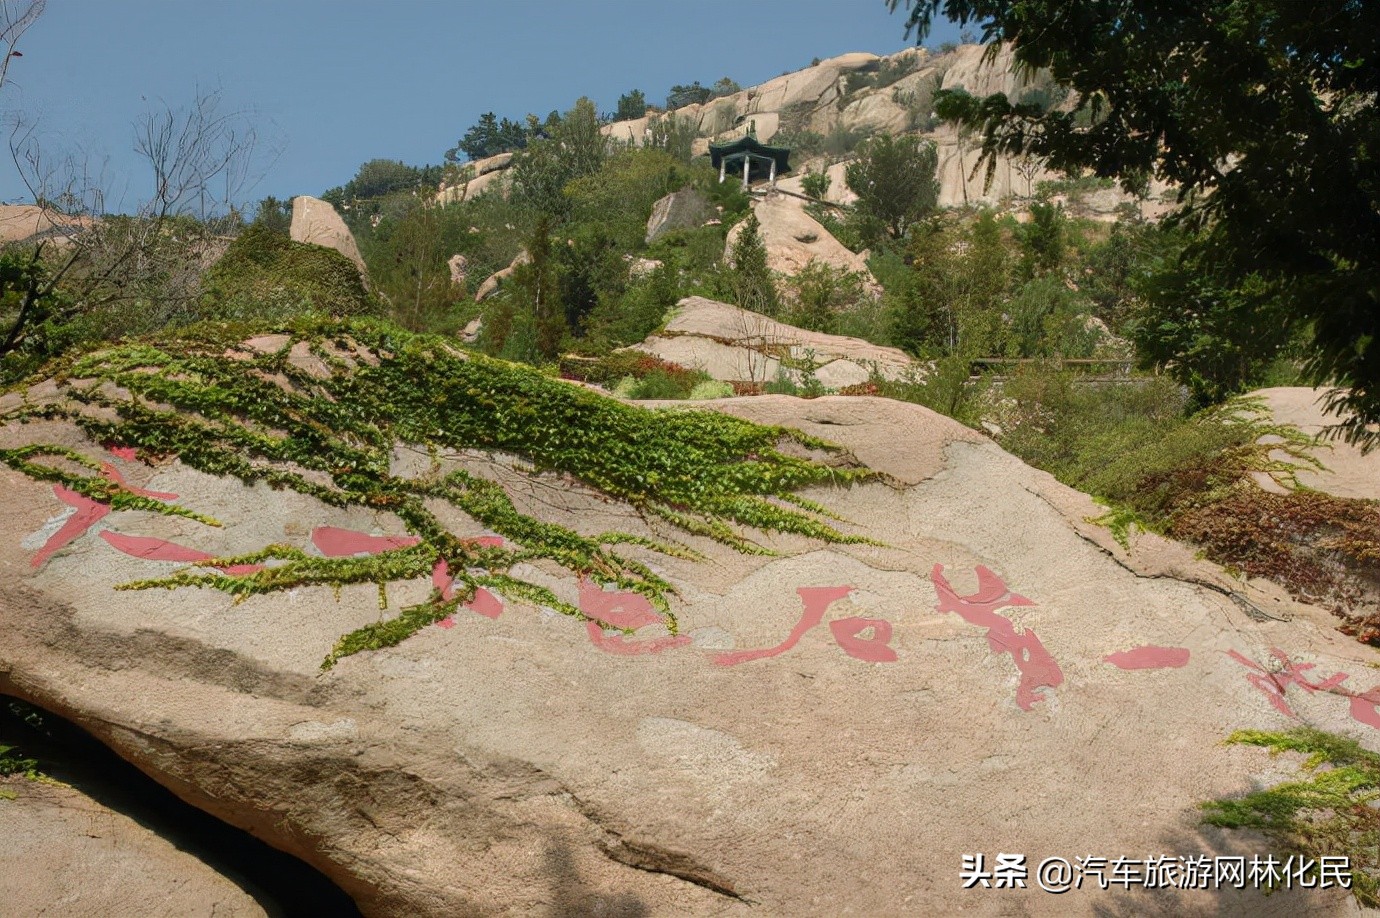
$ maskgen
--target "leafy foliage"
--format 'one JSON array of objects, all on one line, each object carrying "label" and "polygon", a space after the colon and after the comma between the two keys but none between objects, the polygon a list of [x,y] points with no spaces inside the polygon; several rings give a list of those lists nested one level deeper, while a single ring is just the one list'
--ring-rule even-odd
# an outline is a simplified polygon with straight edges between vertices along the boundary
[{"label": "leafy foliage", "polygon": [[529,115],[526,123],[513,121],[505,117],[500,121],[492,111],[482,114],[477,123],[469,128],[455,146],[445,153],[446,162],[457,163],[462,153],[470,160],[484,159],[501,153],[520,150],[543,131],[535,116]]},{"label": "leafy foliage", "polygon": [[563,191],[569,182],[598,172],[610,150],[610,140],[602,133],[599,118],[592,101],[582,97],[555,125],[549,138],[535,139],[515,158],[512,168],[512,200],[517,205],[530,208],[553,219],[562,219],[569,215],[570,203]]},{"label": "leafy foliage", "polygon": [[726,279],[727,293],[733,303],[745,309],[773,317],[780,313],[781,305],[772,274],[767,262],[767,251],[760,233],[760,226],[755,215],[749,214],[733,244],[731,256],[732,270]]},{"label": "leafy foliage", "polygon": [[809,196],[816,199],[823,199],[827,193],[831,183],[831,180],[826,171],[816,172],[807,169],[801,180],[801,185],[804,192]]},{"label": "leafy foliage", "polygon": [[792,304],[787,315],[788,323],[802,328],[827,333],[836,333],[840,315],[852,309],[864,300],[863,276],[859,273],[831,267],[822,261],[813,260],[785,283],[790,288]]},{"label": "leafy foliage", "polygon": [[358,267],[334,249],[296,242],[272,230],[269,226],[255,223],[234,240],[219,261],[207,273],[204,280],[206,316],[226,320],[243,320],[285,317],[309,313],[321,315],[352,316],[374,312],[378,307],[364,286]]},{"label": "leafy foliage", "polygon": [[1380,908],[1380,820],[1380,756],[1363,748],[1356,740],[1305,727],[1278,732],[1248,730],[1234,732],[1226,742],[1268,748],[1272,754],[1291,752],[1305,755],[1300,779],[1237,797],[1201,803],[1205,823],[1231,829],[1247,829],[1262,832],[1285,853],[1315,858],[1322,856],[1344,856],[1350,859],[1353,894],[1361,905]]},{"label": "leafy foliage", "polygon": [[[778,448],[786,441],[823,451],[828,444],[786,429],[763,427],[711,412],[646,412],[512,364],[461,355],[441,339],[410,335],[391,326],[357,321],[298,323],[279,327],[288,337],[281,350],[263,355],[240,345],[234,330],[207,328],[175,340],[118,346],[70,360],[60,375],[66,400],[47,414],[71,419],[96,441],[136,448],[143,457],[176,455],[192,469],[298,491],[336,507],[365,507],[394,513],[421,543],[365,558],[317,558],[291,546],[273,545],[223,564],[271,564],[256,573],[234,576],[198,565],[167,577],[126,585],[130,589],[205,587],[240,597],[315,584],[384,583],[427,576],[441,560],[457,578],[457,600],[438,595],[394,618],[343,637],[324,665],[366,647],[387,646],[448,613],[481,586],[578,617],[580,613],[546,590],[509,573],[518,562],[543,557],[582,577],[646,595],[674,631],[670,585],[618,545],[686,556],[689,549],[617,532],[590,538],[519,513],[500,484],[440,462],[441,451],[482,450],[512,454],[540,471],[557,471],[687,533],[712,538],[743,551],[764,552],[740,527],[792,533],[833,542],[859,540],[840,533],[790,495],[808,484],[853,482],[868,474],[790,456]],[[29,476],[57,481],[112,507],[196,516],[192,511],[144,498],[92,473],[93,462],[59,447],[35,444],[0,452],[0,461]],[[512,542],[512,548],[484,547],[454,535],[429,506],[446,503]],[[410,478],[391,470],[393,449],[398,442],[420,445],[437,457],[425,474]],[[288,355],[300,344],[331,368],[329,377],[299,369]],[[56,465],[37,461],[45,456],[67,460]]]},{"label": "leafy foliage", "polygon": [[[1123,529],[1129,521],[1198,546],[1207,558],[1247,576],[1271,579],[1300,600],[1330,607],[1343,621],[1342,631],[1380,646],[1380,618],[1372,611],[1380,594],[1380,505],[1297,488],[1296,469],[1319,464],[1304,450],[1314,442],[1293,428],[1265,421],[1258,403],[1239,399],[1185,418],[1186,394],[1165,378],[1115,386],[1081,386],[1073,375],[1032,368],[1017,373],[1001,387],[1001,410],[992,413],[1003,446],[1031,464],[1051,472],[1063,482],[1102,499],[1111,509],[1101,521]],[[1251,477],[1255,475],[1268,475],[1287,490],[1283,495],[1263,490]]]},{"label": "leafy foliage", "polygon": [[647,110],[647,101],[644,93],[637,88],[619,97],[615,115],[615,119],[620,121],[638,119],[643,117]]},{"label": "leafy foliage", "polygon": [[1059,171],[1119,178],[1128,189],[1143,190],[1152,176],[1180,188],[1179,220],[1199,232],[1193,250],[1223,288],[1251,293],[1234,311],[1250,325],[1272,327],[1281,320],[1308,338],[1307,367],[1314,381],[1341,383],[1334,405],[1354,412],[1344,423],[1349,438],[1360,443],[1376,443],[1380,409],[1380,240],[1380,120],[1376,113],[1380,5],[1344,0],[1301,4],[1283,0],[1217,0],[1180,4],[981,0],[906,0],[908,24],[923,36],[938,16],[981,25],[985,42],[1009,42],[1019,66],[1050,69],[1054,79],[1075,93],[1071,109],[1014,103],[1001,94],[979,99],[940,95],[939,114],[981,131],[989,175],[998,153],[1037,156]]},{"label": "leafy foliage", "polygon": [[1289,347],[1299,331],[1285,301],[1270,295],[1268,283],[1258,275],[1245,278],[1233,287],[1200,255],[1165,264],[1138,284],[1145,302],[1134,318],[1131,333],[1143,366],[1165,365],[1172,376],[1190,388],[1196,403],[1205,407],[1260,384],[1271,366]]},{"label": "leafy foliage", "polygon": [[353,202],[382,198],[398,192],[413,192],[419,190],[434,190],[442,177],[442,166],[431,166],[415,167],[402,162],[384,159],[374,159],[361,165],[352,179],[343,186],[330,189],[322,194],[322,199],[340,209]]},{"label": "leafy foliage", "polygon": [[845,174],[847,186],[858,196],[857,208],[860,212],[876,221],[892,239],[902,239],[912,224],[930,214],[936,207],[939,189],[936,177],[937,149],[933,143],[911,136],[880,135],[864,143],[860,149],[858,159],[848,165]]}]

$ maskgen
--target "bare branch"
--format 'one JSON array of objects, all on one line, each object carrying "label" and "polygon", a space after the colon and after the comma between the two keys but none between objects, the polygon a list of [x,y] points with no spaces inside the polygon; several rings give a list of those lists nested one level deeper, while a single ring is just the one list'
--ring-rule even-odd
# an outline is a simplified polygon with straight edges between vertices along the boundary
[{"label": "bare branch", "polygon": [[23,35],[42,14],[46,5],[46,0],[30,0],[26,3],[13,3],[9,0],[0,0],[0,90],[5,85],[9,66],[13,59],[23,55],[15,49]]}]

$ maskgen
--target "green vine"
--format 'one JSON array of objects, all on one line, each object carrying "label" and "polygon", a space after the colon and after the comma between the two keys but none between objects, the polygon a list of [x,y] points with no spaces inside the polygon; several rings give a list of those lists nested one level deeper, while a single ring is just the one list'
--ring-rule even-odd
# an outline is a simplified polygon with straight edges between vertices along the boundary
[{"label": "green vine", "polygon": [[[417,545],[361,558],[319,558],[292,546],[272,545],[252,554],[203,562],[166,577],[123,584],[122,589],[203,587],[241,598],[300,586],[366,583],[384,584],[427,576],[441,560],[456,577],[454,598],[434,593],[428,601],[342,637],[322,667],[361,650],[392,646],[469,600],[480,586],[581,618],[579,610],[509,572],[521,562],[545,558],[586,579],[646,596],[674,633],[670,584],[620,548],[635,547],[681,557],[698,557],[690,548],[617,531],[592,537],[520,513],[501,484],[462,470],[441,473],[443,451],[475,450],[514,455],[529,466],[528,474],[559,473],[691,534],[707,536],[743,552],[771,553],[745,531],[791,533],[832,543],[869,541],[837,531],[827,508],[793,493],[804,486],[855,483],[871,475],[825,442],[785,428],[758,425],[717,413],[637,408],[513,364],[460,352],[441,338],[413,335],[374,321],[303,320],[271,329],[285,336],[277,350],[266,354],[244,345],[244,327],[205,327],[172,339],[123,345],[79,355],[54,370],[63,399],[38,411],[29,403],[0,417],[0,426],[39,417],[70,419],[97,443],[134,448],[145,461],[174,456],[199,471],[298,492],[339,508],[359,507],[391,512],[420,540]],[[98,474],[100,466],[71,449],[35,444],[0,451],[0,462],[36,479],[54,481],[110,507],[173,514],[218,526],[210,517],[135,494]],[[507,539],[506,547],[482,546],[453,534],[427,506],[439,500]],[[418,447],[431,456],[431,471],[414,478],[394,473],[394,450],[400,443]],[[838,466],[787,454],[782,445],[838,456]],[[231,576],[211,569],[264,564],[258,572]],[[317,366],[305,370],[304,348]]]},{"label": "green vine", "polygon": [[1276,755],[1286,751],[1305,754],[1300,780],[1290,781],[1237,798],[1215,800],[1200,804],[1207,824],[1233,829],[1251,829],[1261,832],[1286,852],[1313,858],[1324,856],[1349,856],[1353,893],[1360,904],[1372,908],[1380,906],[1380,809],[1380,756],[1361,747],[1355,739],[1303,727],[1281,732],[1247,730],[1234,732],[1225,743],[1264,747]]}]

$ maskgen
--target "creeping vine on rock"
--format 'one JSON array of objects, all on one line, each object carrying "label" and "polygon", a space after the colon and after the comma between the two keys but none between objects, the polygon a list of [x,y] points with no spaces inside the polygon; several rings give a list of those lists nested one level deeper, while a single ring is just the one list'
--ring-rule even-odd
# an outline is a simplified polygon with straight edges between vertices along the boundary
[{"label": "creeping vine on rock", "polygon": [[[134,449],[145,461],[174,456],[198,471],[289,489],[339,508],[359,507],[391,512],[420,540],[416,545],[359,558],[320,558],[289,545],[271,545],[249,555],[203,562],[166,577],[125,584],[124,589],[207,587],[241,598],[305,585],[371,583],[384,584],[428,576],[441,560],[456,579],[449,599],[434,591],[427,601],[341,637],[322,667],[361,650],[391,646],[451,613],[481,587],[583,619],[581,612],[546,589],[511,573],[518,563],[545,559],[595,583],[644,595],[675,633],[670,584],[623,549],[629,545],[680,557],[696,557],[688,547],[617,531],[591,537],[520,513],[501,484],[460,469],[407,478],[391,468],[397,444],[419,445],[436,458],[444,451],[479,450],[518,456],[536,472],[557,471],[692,535],[709,537],[744,552],[768,553],[743,530],[790,533],[834,543],[868,541],[838,532],[827,509],[794,493],[812,484],[849,484],[871,476],[835,447],[791,429],[763,426],[713,412],[640,409],[513,364],[461,352],[442,339],[410,334],[370,320],[304,320],[267,329],[285,336],[280,347],[268,353],[247,346],[244,327],[207,326],[174,338],[108,347],[68,359],[55,370],[62,398],[25,404],[0,416],[0,425],[42,418],[71,420],[96,442]],[[116,481],[88,474],[99,466],[73,450],[40,443],[0,451],[0,461],[33,478],[54,481],[112,508],[172,513],[217,526],[217,522],[193,511],[137,495]],[[427,506],[433,500],[450,504],[507,541],[501,548],[456,536]],[[784,444],[838,456],[839,464],[827,464],[781,451]],[[263,565],[258,572],[234,575],[219,570],[238,565]]]}]

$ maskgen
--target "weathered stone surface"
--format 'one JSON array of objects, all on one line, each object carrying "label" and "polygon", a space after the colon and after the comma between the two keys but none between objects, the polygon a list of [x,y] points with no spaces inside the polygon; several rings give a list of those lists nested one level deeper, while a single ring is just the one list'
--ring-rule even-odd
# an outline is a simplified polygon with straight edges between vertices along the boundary
[{"label": "weathered stone surface", "polygon": [[475,302],[483,302],[498,291],[502,283],[508,280],[519,265],[527,263],[529,257],[525,249],[517,255],[509,265],[489,276],[477,289],[475,295]]},{"label": "weathered stone surface", "polygon": [[468,259],[461,253],[456,253],[447,260],[447,264],[449,271],[452,284],[460,285],[465,282],[467,275]]},{"label": "weathered stone surface", "polygon": [[700,193],[692,188],[668,194],[655,203],[647,224],[646,242],[650,244],[665,233],[675,229],[688,229],[702,225],[714,212],[708,200]]},{"label": "weathered stone surface", "polygon": [[131,818],[107,808],[74,788],[27,781],[22,778],[0,779],[0,790],[14,795],[14,799],[0,798],[0,910],[9,915],[138,915],[150,918],[222,918],[262,918],[265,910],[239,886]]},{"label": "weathered stone surface", "polygon": [[[1309,452],[1325,466],[1324,471],[1303,466],[1298,473],[1299,482],[1308,487],[1341,497],[1380,500],[1380,449],[1363,456],[1360,449],[1339,439],[1326,438]],[[1276,421],[1296,427],[1310,435],[1324,434],[1327,428],[1337,425],[1341,419],[1324,411],[1327,389],[1303,387],[1274,387],[1255,391],[1249,395],[1262,399],[1267,410]],[[1287,458],[1282,452],[1274,454],[1279,458]]]},{"label": "weathered stone surface", "polygon": [[[862,255],[852,252],[835,238],[827,229],[804,210],[807,202],[792,195],[770,194],[753,202],[753,211],[758,219],[762,241],[766,249],[768,266],[774,271],[792,277],[814,260],[838,269],[859,273],[863,276],[865,288],[875,294],[879,289]],[[725,258],[729,259],[744,224],[739,223],[728,234],[725,247]]]},{"label": "weathered stone surface", "polygon": [[[951,52],[934,56],[914,47],[883,58],[865,53],[842,55],[708,103],[686,106],[674,112],[674,117],[693,126],[699,136],[693,143],[694,154],[706,154],[709,143],[730,140],[755,127],[758,138],[768,143],[779,133],[809,130],[826,136],[841,128],[865,135],[906,133],[929,113],[934,88],[964,88],[976,95],[1003,93],[1016,100],[1032,83],[1014,71],[1010,49],[1003,49],[991,63],[984,62],[985,45],[964,45]],[[980,146],[973,138],[960,138],[952,128],[942,125],[926,134],[939,148],[940,206],[997,204],[1006,198],[1029,198],[1038,182],[1060,177],[1041,168],[1023,175],[1021,162],[999,156],[989,185],[985,168],[974,173]],[[1117,206],[1133,199],[1114,190],[1071,203],[1080,214],[1111,221]],[[903,67],[910,71],[894,82],[880,87],[848,85],[848,74],[882,67]],[[645,142],[648,118],[606,125],[605,134],[638,144]],[[825,200],[847,204],[856,199],[843,183],[843,164],[834,164],[830,170],[835,182]],[[1153,219],[1164,215],[1171,207],[1154,200],[1141,206],[1142,215]],[[798,191],[798,177],[805,163],[793,159],[794,176],[782,179],[782,188]],[[1165,189],[1159,185],[1151,191],[1153,199]]]},{"label": "weathered stone surface", "polygon": [[951,55],[943,74],[941,90],[963,89],[972,95],[980,97],[996,94],[1006,94],[1013,102],[1022,90],[1030,85],[1029,81],[1016,72],[1012,50],[1009,45],[1001,47],[991,61],[987,60],[989,45],[966,44],[958,47]]},{"label": "weathered stone surface", "polygon": [[806,163],[800,163],[793,175],[778,180],[779,189],[805,195],[802,182],[807,165],[812,172],[822,172],[828,176],[830,181],[823,198],[825,202],[844,205],[855,203],[857,195],[848,188],[846,181],[846,171],[849,163],[845,161],[831,163],[825,158],[816,158]]},{"label": "weathered stone surface", "polygon": [[469,179],[453,186],[443,186],[438,193],[436,199],[437,203],[445,204],[462,202],[491,189],[503,190],[506,171],[511,167],[514,155],[509,151],[465,164]]},{"label": "weathered stone surface", "polygon": [[20,242],[36,237],[61,245],[72,235],[90,226],[94,222],[90,218],[68,216],[43,207],[22,204],[12,205],[0,204],[0,244]]},{"label": "weathered stone surface", "polygon": [[[743,556],[705,539],[686,539],[707,561],[644,555],[679,591],[680,644],[652,625],[627,637],[518,603],[428,629],[395,648],[351,657],[324,675],[316,665],[340,632],[380,617],[373,587],[311,588],[234,602],[210,591],[113,592],[114,585],[177,567],[117,549],[108,534],[152,536],[218,554],[283,542],[310,549],[314,526],[400,535],[401,522],[386,513],[338,512],[299,495],[209,477],[173,462],[154,469],[106,453],[61,422],[23,431],[112,462],[126,479],[221,519],[222,529],[134,511],[114,512],[35,568],[32,558],[63,510],[49,486],[0,469],[0,611],[2,687],[73,718],[187,799],[322,867],[372,915],[541,914],[949,914],[978,902],[957,880],[963,854],[1021,851],[1032,858],[1263,853],[1262,841],[1201,828],[1195,802],[1281,780],[1294,766],[1257,749],[1220,745],[1231,729],[1291,726],[1277,702],[1315,726],[1356,732],[1376,747],[1370,711],[1339,691],[1267,690],[1249,679],[1270,666],[1273,647],[1358,693],[1378,680],[1364,664],[1374,652],[1334,633],[1325,612],[1284,603],[1292,621],[1253,621],[1230,599],[1182,579],[1188,576],[1265,602],[1222,572],[1148,535],[1129,558],[1089,518],[1098,508],[970,430],[918,406],[880,399],[759,397],[706,403],[756,422],[790,425],[840,444],[887,477],[870,485],[805,492],[879,543],[824,547],[799,537],[764,539],[777,556]],[[1351,914],[1354,908],[1336,892],[1082,889],[1060,898],[1031,888],[981,890],[982,908],[1005,913]],[[616,529],[665,539],[664,527],[568,483],[547,477],[522,500],[524,511],[592,533]],[[551,589],[594,615],[617,616],[573,580],[547,574]],[[510,463],[474,456],[467,467],[496,480],[523,481]],[[425,597],[429,581],[390,586],[390,610]],[[400,449],[397,461],[424,473],[429,458]]]},{"label": "weathered stone surface", "polygon": [[[731,305],[697,296],[682,299],[662,333],[651,336],[634,348],[681,365],[703,370],[716,380],[763,383],[774,381],[783,368],[782,358],[787,358],[798,367],[808,363],[817,366],[816,376],[826,388],[835,389],[867,381],[874,369],[888,379],[898,379],[922,369],[901,350],[879,346],[859,339],[804,330]],[[786,374],[798,382],[803,377],[799,369],[793,368]]]},{"label": "weathered stone surface", "polygon": [[365,265],[352,234],[332,205],[314,197],[303,195],[293,198],[290,235],[293,240],[334,249],[349,258],[358,268],[363,276],[367,274]]}]

